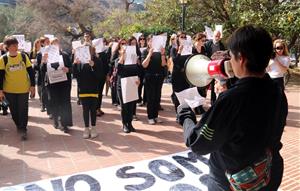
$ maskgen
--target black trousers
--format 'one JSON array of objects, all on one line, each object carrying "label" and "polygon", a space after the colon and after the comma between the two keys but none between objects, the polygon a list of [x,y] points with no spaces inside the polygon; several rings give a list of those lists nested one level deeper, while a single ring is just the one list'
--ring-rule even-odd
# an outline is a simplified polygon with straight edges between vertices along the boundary
[{"label": "black trousers", "polygon": [[140,83],[138,87],[138,94],[139,98],[138,102],[141,102],[146,103],[146,99],[145,88],[146,90],[145,85],[145,72],[144,70],[140,73],[139,77],[140,79]]},{"label": "black trousers", "polygon": [[160,104],[161,92],[162,84],[162,80],[163,76],[161,75],[146,75],[145,78],[145,87],[147,90],[147,111],[148,119],[154,119],[158,117],[158,113]]},{"label": "black trousers", "polygon": [[98,92],[98,96],[97,109],[101,109],[102,101],[103,93],[102,95],[104,87],[106,81],[105,77],[103,80],[102,78],[99,82],[99,86],[98,87],[99,91]]},{"label": "black trousers", "polygon": [[5,93],[5,96],[7,100],[9,103],[9,108],[14,122],[18,130],[25,132],[27,131],[28,117],[28,105],[29,93],[16,94],[14,93]]},{"label": "black trousers", "polygon": [[70,94],[71,90],[71,86],[69,85],[57,85],[59,86],[54,85],[52,86],[48,86],[48,87],[50,94],[50,104],[51,112],[54,121],[58,121],[59,116],[61,120],[61,125],[64,127],[71,126],[73,125],[72,118],[71,98]]},{"label": "black trousers", "polygon": [[125,124],[130,124],[132,121],[134,113],[135,115],[136,109],[136,101],[129,102],[127,103],[123,103],[122,96],[122,92],[120,79],[118,79],[117,88],[117,94],[119,101],[121,105],[121,111],[122,123]]},{"label": "black trousers", "polygon": [[41,98],[41,104],[47,109],[47,113],[48,115],[51,114],[51,110],[50,97],[49,99],[50,95],[50,91],[49,93],[48,87],[43,84],[42,84],[40,88]]},{"label": "black trousers", "polygon": [[96,126],[96,112],[98,103],[98,99],[93,97],[82,97],[84,98],[80,98],[82,103],[83,113],[83,115],[85,127],[89,127],[89,119],[91,119],[91,126]]},{"label": "black trousers", "polygon": [[117,90],[117,83],[115,80],[112,84],[111,82],[111,94],[112,104],[119,104],[119,99],[117,93],[118,95]]},{"label": "black trousers", "polygon": [[284,91],[285,88],[284,83],[284,78],[282,77],[278,77],[280,78],[274,78],[272,79],[275,83],[276,84],[279,86],[282,91]]}]

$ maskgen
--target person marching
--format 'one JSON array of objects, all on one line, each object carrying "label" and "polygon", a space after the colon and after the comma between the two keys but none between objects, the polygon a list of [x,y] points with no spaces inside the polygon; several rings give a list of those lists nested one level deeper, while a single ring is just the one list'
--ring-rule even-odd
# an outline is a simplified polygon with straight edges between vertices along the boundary
[{"label": "person marching", "polygon": [[[102,66],[101,64],[101,69],[99,69],[100,74],[101,73],[100,77],[99,86],[98,104],[97,105],[97,116],[101,116],[105,114],[104,113],[101,109],[102,103],[103,91],[105,83],[106,83],[109,70],[109,63],[111,55],[111,48],[106,48],[108,49],[101,51],[103,52],[98,53],[98,55],[97,57],[101,60]],[[104,38],[103,41],[104,45],[106,42],[106,41]]]},{"label": "person marching", "polygon": [[274,56],[270,61],[268,68],[267,66],[267,71],[275,83],[283,90],[284,90],[284,75],[287,71],[290,63],[290,59],[288,50],[287,45],[285,41],[281,39],[278,39],[274,41],[273,46],[275,52],[273,56]]},{"label": "person marching", "polygon": [[[136,101],[132,101],[125,103],[123,99],[122,90],[121,80],[124,78],[134,76],[138,76],[139,74],[139,70],[138,66],[135,60],[135,63],[132,63],[128,65],[125,65],[125,61],[126,55],[125,51],[125,46],[121,44],[122,40],[121,40],[119,44],[117,49],[119,57],[116,61],[117,63],[116,69],[117,67],[117,87],[118,97],[120,101],[121,107],[121,114],[123,127],[123,131],[126,133],[134,132],[136,131],[132,124],[133,117],[134,115],[134,111],[136,107]],[[140,82],[138,78],[136,82],[137,87],[138,86]]]},{"label": "person marching", "polygon": [[[81,101],[83,112],[83,116],[85,128],[83,134],[84,139],[97,137],[98,135],[96,128],[96,119],[98,100],[99,83],[101,76],[101,74],[99,70],[101,66],[101,60],[97,57],[95,52],[95,48],[91,46],[88,46],[90,51],[91,56],[91,60],[87,63],[81,63],[80,58],[75,58],[73,68],[74,76],[75,74],[80,82],[79,85],[79,97]],[[91,128],[89,127],[91,123]]]},{"label": "person marching", "polygon": [[51,83],[49,79],[49,72],[47,68],[47,64],[54,64],[52,63],[48,63],[48,55],[49,54],[45,53],[42,59],[42,69],[46,74],[46,82],[50,95],[50,102],[51,112],[53,119],[53,125],[55,128],[59,128],[59,118],[61,123],[61,129],[67,134],[70,126],[73,126],[72,118],[71,99],[71,77],[72,65],[68,55],[64,52],[60,50],[60,46],[58,38],[53,38],[50,42],[51,46],[56,46],[59,51],[59,54],[62,56],[64,64],[63,71],[67,76],[67,80],[55,83]]},{"label": "person marching", "polygon": [[21,135],[21,139],[26,141],[27,137],[28,111],[28,103],[29,91],[32,99],[35,95],[35,81],[34,72],[30,61],[27,55],[18,51],[18,40],[14,37],[8,37],[4,39],[4,43],[8,51],[5,55],[1,56],[0,61],[0,101],[2,101],[6,98],[9,104],[9,108],[14,122],[16,126],[18,131]]},{"label": "person marching", "polygon": [[145,88],[147,89],[146,93],[147,101],[147,109],[148,123],[152,125],[156,123],[162,123],[161,119],[158,118],[158,114],[160,105],[161,92],[162,84],[161,82],[164,77],[163,74],[163,66],[166,66],[166,63],[165,48],[163,47],[162,46],[160,52],[153,52],[152,43],[152,35],[149,35],[148,40],[147,38],[148,44],[148,49],[145,50],[142,55],[142,61],[143,59],[142,65],[145,69]]},{"label": "person marching", "polygon": [[202,117],[200,121],[196,125],[196,117],[190,107],[182,105],[178,108],[178,112],[180,123],[184,129],[184,139],[187,146],[197,155],[205,155],[210,153],[209,164],[209,174],[207,182],[208,191],[223,191],[227,190],[238,191],[274,191],[278,189],[282,180],[284,163],[280,153],[282,146],[281,139],[284,129],[288,112],[288,106],[286,97],[283,91],[277,86],[266,72],[267,67],[273,51],[272,40],[270,34],[263,28],[247,25],[236,30],[230,38],[228,45],[231,57],[230,61],[234,74],[238,79],[232,87],[220,94],[216,101],[212,106]]}]

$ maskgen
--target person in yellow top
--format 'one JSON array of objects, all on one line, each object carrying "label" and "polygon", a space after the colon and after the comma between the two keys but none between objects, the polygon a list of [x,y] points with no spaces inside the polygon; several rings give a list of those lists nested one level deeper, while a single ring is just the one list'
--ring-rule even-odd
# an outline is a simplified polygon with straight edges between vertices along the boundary
[{"label": "person in yellow top", "polygon": [[18,131],[21,135],[21,140],[26,140],[27,138],[28,109],[28,106],[29,92],[32,99],[35,95],[35,83],[34,72],[30,61],[27,55],[18,51],[18,42],[16,38],[12,37],[7,37],[4,41],[8,51],[7,54],[0,57],[0,101],[7,100],[12,117]]}]

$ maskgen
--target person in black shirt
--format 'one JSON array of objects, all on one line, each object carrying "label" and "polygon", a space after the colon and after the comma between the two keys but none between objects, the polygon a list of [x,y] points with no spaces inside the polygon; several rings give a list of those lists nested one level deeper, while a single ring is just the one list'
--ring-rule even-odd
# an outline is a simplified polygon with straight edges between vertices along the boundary
[{"label": "person in black shirt", "polygon": [[[194,45],[192,51],[193,55],[198,54],[204,55],[207,56],[207,52],[204,45],[206,41],[206,35],[202,33],[197,33],[194,38]],[[197,87],[197,89],[199,93],[202,97],[206,97],[207,96],[207,92],[208,86],[204,86],[206,87]],[[197,114],[203,114],[205,111],[202,105],[200,106],[195,108],[196,115]]]},{"label": "person in black shirt", "polygon": [[[89,46],[90,49],[91,59],[88,63],[81,63],[77,57],[74,61],[73,69],[74,73],[80,81],[79,88],[79,97],[81,101],[82,105],[83,112],[83,116],[85,127],[83,134],[83,138],[87,139],[88,138],[94,138],[98,136],[96,128],[96,112],[98,104],[99,84],[100,79],[103,77],[100,71],[102,68],[102,64],[101,60],[95,52],[95,47]],[[90,120],[92,127],[90,129]]]},{"label": "person in black shirt", "polygon": [[[117,72],[117,94],[120,101],[121,107],[121,114],[123,127],[123,131],[126,133],[134,132],[136,131],[134,127],[133,128],[132,123],[134,112],[136,105],[136,101],[133,101],[125,103],[124,102],[123,98],[122,93],[121,79],[124,78],[134,76],[138,76],[139,74],[139,69],[137,64],[135,64],[125,65],[125,55],[126,57],[125,51],[125,47],[126,46],[122,45],[122,41],[120,41],[117,48],[118,54],[119,55],[116,61],[117,65],[116,64]],[[140,83],[139,79],[136,82],[137,87]]]},{"label": "person in black shirt", "polygon": [[[0,57],[5,54],[6,54],[5,46],[4,43],[0,43]],[[3,112],[3,113],[1,114],[6,115],[8,114],[7,109],[8,111],[8,107],[4,104],[0,104],[0,112],[2,108]]]},{"label": "person in black shirt", "polygon": [[[60,82],[54,83],[50,83],[49,76],[47,70],[47,64],[51,64],[52,63],[47,63],[48,59],[48,55],[46,52],[42,59],[42,71],[46,73],[46,77],[45,75],[46,80],[45,85],[46,83],[49,93],[50,97],[49,101],[50,101],[51,112],[53,119],[53,126],[56,128],[60,127],[59,126],[59,120],[60,118],[61,126],[62,130],[66,133],[69,131],[69,127],[74,125],[73,124],[72,118],[71,97],[71,80],[72,64],[71,62],[68,54],[62,51],[60,51],[60,55],[62,55],[64,64],[64,67],[61,69],[66,73],[67,79],[67,80]],[[51,39],[51,45],[60,47],[58,38],[53,38],[55,39]]]},{"label": "person in black shirt", "polygon": [[173,92],[171,96],[172,100],[173,103],[175,107],[175,111],[177,111],[177,107],[179,106],[179,101],[176,96],[174,92],[180,92],[186,89],[190,88],[190,84],[187,82],[184,70],[185,63],[186,61],[190,56],[191,55],[181,55],[181,53],[183,49],[183,45],[181,44],[182,40],[187,40],[186,33],[182,32],[178,32],[177,37],[177,41],[178,47],[174,46],[171,50],[171,56],[174,64],[172,74],[172,86]]},{"label": "person in black shirt", "polygon": [[146,94],[147,92],[147,110],[148,120],[149,124],[153,125],[156,123],[158,123],[163,122],[158,118],[158,114],[160,103],[162,84],[161,82],[164,76],[163,75],[163,68],[166,64],[165,49],[166,48],[162,47],[160,52],[153,52],[153,48],[151,47],[152,39],[152,35],[150,35],[147,40],[148,40],[148,46],[149,48],[143,52],[142,61],[143,59],[142,65],[145,69],[145,88],[147,89]]},{"label": "person in black shirt", "polygon": [[[140,70],[140,80],[141,82],[138,88],[139,101],[138,106],[145,106],[147,102],[146,93],[146,89],[144,85],[145,82],[144,83],[145,70],[142,65],[141,63],[139,64]],[[141,35],[138,40],[138,43],[141,54],[147,49],[147,41],[145,36],[143,35]],[[143,92],[142,94],[142,90],[143,88]],[[143,97],[142,95],[143,93]],[[143,87],[144,86],[144,89]]]},{"label": "person in black shirt", "polygon": [[190,108],[185,106],[179,106],[178,111],[179,119],[184,128],[184,139],[186,144],[195,153],[199,155],[204,155],[210,153],[209,165],[210,169],[208,184],[208,191],[241,190],[248,190],[271,191],[278,189],[283,175],[283,160],[279,152],[282,147],[281,138],[286,121],[288,110],[286,97],[284,93],[271,79],[265,71],[273,51],[272,40],[268,32],[262,28],[249,25],[237,29],[232,35],[229,41],[229,47],[231,58],[230,62],[232,66],[235,76],[239,79],[231,88],[221,93],[216,101],[212,106],[203,116],[199,123],[195,124],[196,117]]},{"label": "person in black shirt", "polygon": [[[101,110],[103,93],[104,86],[106,82],[107,77],[109,70],[109,65],[111,54],[111,48],[109,48],[105,50],[99,53],[98,52],[98,57],[101,61],[101,68],[98,70],[100,74],[99,89],[98,87],[99,92],[98,97],[97,112],[97,116],[101,117],[100,116],[104,115],[104,112]],[[105,41],[104,42],[105,44]]]},{"label": "person in black shirt", "polygon": [[38,93],[41,105],[41,112],[45,112],[46,110],[46,106],[42,101],[42,84],[41,67],[40,67],[42,55],[40,51],[41,47],[41,41],[40,39],[36,39],[34,42],[32,52],[31,50],[30,55],[29,57],[33,66],[35,72],[36,84],[38,88]]},{"label": "person in black shirt", "polygon": [[[225,50],[225,47],[221,41],[221,32],[219,31],[215,31],[214,33],[213,40],[210,40],[205,43],[204,47],[206,51],[208,57],[211,58],[211,57],[214,53],[218,51],[222,51]],[[213,104],[214,103],[216,99],[216,95],[214,91],[215,80],[213,79],[210,85],[211,95],[211,104]]]}]

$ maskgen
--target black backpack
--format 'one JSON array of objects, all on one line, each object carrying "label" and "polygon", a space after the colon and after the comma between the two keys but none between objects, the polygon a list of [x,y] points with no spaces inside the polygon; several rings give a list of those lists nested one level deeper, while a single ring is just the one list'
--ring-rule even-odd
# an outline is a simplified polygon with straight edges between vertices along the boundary
[{"label": "black backpack", "polygon": [[[2,56],[3,58],[5,68],[8,62],[8,58],[7,54],[5,54]],[[26,67],[26,55],[23,53],[21,53],[22,59],[22,60],[24,63]]]}]

